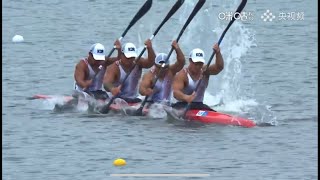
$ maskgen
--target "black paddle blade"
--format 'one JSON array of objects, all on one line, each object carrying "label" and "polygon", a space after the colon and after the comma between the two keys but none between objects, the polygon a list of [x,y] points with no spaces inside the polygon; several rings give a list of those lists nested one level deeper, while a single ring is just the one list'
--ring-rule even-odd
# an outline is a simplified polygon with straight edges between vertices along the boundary
[{"label": "black paddle blade", "polygon": [[[236,13],[235,15],[237,19],[238,17],[244,8],[247,2],[247,0],[242,0],[241,4],[239,5],[236,11],[237,15]],[[234,18],[233,16],[232,18]]]},{"label": "black paddle blade", "polygon": [[[176,40],[178,42],[180,39],[187,26],[188,26],[194,17],[204,4],[207,1],[205,0],[199,0],[198,2],[189,16],[187,20],[181,30]],[[166,61],[168,61],[173,51],[173,49],[172,47],[169,53],[168,53]]]},{"label": "black paddle blade", "polygon": [[[148,12],[152,5],[152,0],[147,0],[145,3],[136,14],[127,27],[119,39],[122,39],[133,25],[143,16]],[[107,56],[108,58],[111,57],[111,56],[115,49],[115,48],[114,46]]]},{"label": "black paddle blade", "polygon": [[235,20],[236,20],[244,8],[247,2],[247,0],[242,0],[242,1],[238,7],[235,13],[228,25],[225,29],[220,38],[218,42],[219,46],[226,33]]},{"label": "black paddle blade", "polygon": [[[178,0],[171,9],[166,16],[159,26],[157,28],[153,34],[150,39],[152,40],[154,36],[158,33],[161,28],[176,11],[181,7],[184,2],[184,0]],[[135,61],[137,62],[142,56],[146,50],[146,47],[144,47],[144,48],[140,53],[138,57],[137,57]]]},{"label": "black paddle blade", "polygon": [[38,99],[36,97],[26,97],[27,100],[31,100]]},{"label": "black paddle blade", "polygon": [[178,0],[171,9],[168,13],[164,19],[158,27],[153,34],[155,36],[161,28],[176,11],[183,5],[184,1],[185,0]]},{"label": "black paddle blade", "polygon": [[207,1],[205,0],[199,0],[198,2],[189,16],[186,22],[180,32],[177,39],[175,40],[178,42],[181,36],[186,28],[189,24],[193,18],[201,8],[204,4]]},{"label": "black paddle blade", "polygon": [[130,23],[129,25],[122,35],[122,37],[124,37],[128,30],[142,17],[149,11],[152,5],[152,0],[147,0],[137,13],[133,18]]},{"label": "black paddle blade", "polygon": [[139,107],[139,109],[137,109],[133,115],[136,116],[143,116],[143,111],[142,113],[143,107]]},{"label": "black paddle blade", "polygon": [[99,113],[104,114],[108,114],[110,109],[104,106],[102,107],[98,110]]},{"label": "black paddle blade", "polygon": [[98,110],[99,113],[104,114],[108,114],[110,109],[110,107],[113,102],[117,97],[118,96],[113,96],[106,105],[101,106]]}]

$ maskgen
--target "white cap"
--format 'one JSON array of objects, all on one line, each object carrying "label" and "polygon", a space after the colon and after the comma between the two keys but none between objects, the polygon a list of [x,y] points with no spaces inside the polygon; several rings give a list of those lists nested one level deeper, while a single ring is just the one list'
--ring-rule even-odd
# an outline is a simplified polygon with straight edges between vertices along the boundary
[{"label": "white cap", "polygon": [[136,46],[132,43],[127,43],[123,46],[122,47],[122,51],[127,58],[136,57],[137,57]]},{"label": "white cap", "polygon": [[167,54],[163,53],[159,53],[156,57],[155,60],[155,64],[160,65],[164,64],[162,63],[168,64],[167,56],[168,58]]},{"label": "white cap", "polygon": [[94,59],[97,60],[105,60],[105,49],[103,45],[99,43],[95,43],[97,44],[93,44],[91,47],[89,52],[91,52],[93,56]]},{"label": "white cap", "polygon": [[194,49],[190,52],[189,57],[190,58],[191,58],[193,62],[200,62],[205,63],[204,55],[204,51],[198,48]]}]

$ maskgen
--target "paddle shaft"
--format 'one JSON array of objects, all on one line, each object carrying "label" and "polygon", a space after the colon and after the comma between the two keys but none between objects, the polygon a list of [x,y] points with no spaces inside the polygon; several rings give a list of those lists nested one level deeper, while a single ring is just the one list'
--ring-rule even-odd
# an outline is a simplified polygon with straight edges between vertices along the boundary
[{"label": "paddle shaft", "polygon": [[[150,38],[150,40],[154,40],[153,39],[159,31],[161,28],[176,11],[181,7],[184,2],[184,0],[178,0],[171,9],[168,13],[164,19],[154,32]],[[146,50],[146,45],[143,50],[142,50],[137,58],[136,58],[134,66],[131,68],[122,81],[121,84],[125,84],[124,83],[133,70],[136,66],[136,63],[139,61]],[[113,101],[119,96],[117,95],[115,96],[113,96],[105,107],[103,107],[103,109],[104,113],[108,113],[110,105],[114,102]]]},{"label": "paddle shaft", "polygon": [[[241,4],[238,7],[234,15],[228,25],[223,32],[219,39],[218,44],[219,46],[222,41],[226,33],[230,27],[240,14],[244,7],[245,7],[247,0],[242,0]],[[205,69],[207,70],[212,60],[215,55],[215,50],[213,50],[213,52],[209,59],[208,64],[207,62],[206,67]],[[183,116],[181,117],[185,118],[187,111],[190,109],[191,103],[188,103],[187,107],[186,108],[183,113]],[[202,77],[197,84],[195,89],[194,91],[195,93],[198,89],[202,81]]]},{"label": "paddle shaft", "polygon": [[[180,39],[187,26],[189,25],[191,21],[197,13],[201,8],[205,2],[207,0],[199,0],[198,2],[189,16],[187,20],[181,30],[176,40],[178,42]],[[164,65],[162,65],[156,78],[153,82],[151,88],[152,89],[154,88],[158,79],[159,79],[159,75],[162,73]],[[149,97],[150,96],[146,96],[144,100],[137,111],[137,113],[143,112],[142,111],[142,110],[147,101],[147,100]],[[169,62],[168,61],[173,51],[173,47],[172,47],[166,58],[165,62]]]}]

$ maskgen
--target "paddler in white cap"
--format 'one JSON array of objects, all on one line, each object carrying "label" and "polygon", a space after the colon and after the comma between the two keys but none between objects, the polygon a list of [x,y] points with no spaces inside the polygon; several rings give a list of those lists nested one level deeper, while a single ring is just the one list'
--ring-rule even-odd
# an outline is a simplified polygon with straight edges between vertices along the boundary
[{"label": "paddler in white cap", "polygon": [[[143,75],[142,80],[139,87],[139,91],[141,95],[145,96],[149,96],[147,101],[151,104],[155,102],[160,103],[164,103],[169,104],[170,102],[172,91],[172,82],[175,75],[178,72],[184,67],[185,63],[185,59],[184,55],[179,46],[176,40],[172,41],[172,46],[176,53],[177,61],[173,64],[170,65],[169,62],[168,55],[164,53],[160,53],[156,56],[155,61],[155,65],[151,69],[151,70],[147,72]],[[152,90],[153,81],[158,75],[159,77]],[[161,69],[161,75],[159,73]]]},{"label": "paddler in white cap", "polygon": [[[223,70],[224,66],[224,61],[221,53],[218,44],[214,44],[213,48],[216,54],[216,59],[215,63],[211,65],[205,70],[205,61],[204,57],[205,57],[204,51],[198,48],[192,50],[189,55],[189,67],[185,68],[178,72],[173,81],[173,96],[178,102],[172,105],[173,108],[180,109],[186,107],[189,102],[190,104],[190,109],[209,110],[214,111],[207,104],[203,104],[204,94],[209,82],[209,77],[212,75],[217,75]],[[202,80],[200,85],[196,92],[195,91],[197,84],[202,77]]]},{"label": "paddler in white cap", "polygon": [[[95,99],[105,99],[109,97],[106,92],[102,90],[103,77],[106,71],[106,67],[110,65],[118,59],[118,57],[114,57],[106,58],[105,48],[102,44],[98,43],[94,43],[90,48],[87,57],[81,59],[78,63],[75,68],[74,74],[75,82],[75,90],[82,93],[86,96],[89,95],[94,96]],[[121,48],[120,41],[116,40],[114,44],[118,52],[118,56],[121,54]]]}]

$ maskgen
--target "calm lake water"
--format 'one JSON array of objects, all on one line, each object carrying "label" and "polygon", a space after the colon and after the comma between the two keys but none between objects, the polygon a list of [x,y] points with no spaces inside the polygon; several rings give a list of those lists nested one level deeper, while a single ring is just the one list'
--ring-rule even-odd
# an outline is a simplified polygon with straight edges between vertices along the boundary
[{"label": "calm lake water", "polygon": [[[89,115],[84,111],[60,113],[53,113],[53,101],[27,100],[27,98],[36,94],[67,95],[72,92],[74,67],[81,57],[85,57],[91,44],[98,42],[104,44],[107,50],[111,50],[114,40],[119,38],[135,14],[144,2],[127,0],[117,1],[88,0],[70,1],[54,0],[50,1],[14,0],[10,1],[4,0],[3,4],[2,31],[2,80],[3,98],[2,145],[3,179],[124,179],[119,177],[111,177],[110,174],[137,173],[205,174],[209,177],[199,177],[195,179],[250,179],[309,180],[318,179],[318,105],[317,101],[318,79],[318,56],[317,1],[283,0],[261,2],[254,0],[248,2],[240,19],[231,26],[220,46],[225,62],[225,68],[220,74],[211,78],[206,94],[205,102],[212,106],[220,102],[225,103],[216,110],[253,119],[257,122],[270,122],[276,126],[247,128],[228,126],[209,125],[197,127],[168,123],[165,116],[161,118],[143,118],[117,115],[111,116]],[[212,46],[218,39],[228,23],[228,14],[235,11],[240,1],[223,0],[211,1],[207,1],[185,31],[179,42],[186,57],[193,48],[201,48],[205,51],[207,60],[212,52]],[[175,2],[167,0],[155,0],[150,11],[131,28],[122,42],[133,42],[142,50],[144,40],[150,37]],[[175,39],[194,6],[197,0],[186,0],[182,7],[163,27],[152,42],[156,52],[169,52],[171,41]],[[115,167],[112,163],[117,157],[127,160],[127,165],[123,167]],[[17,34],[24,36],[23,43],[12,43],[12,37]],[[145,179],[184,179],[187,177],[149,177]],[[272,22],[267,17],[267,13],[272,13]],[[155,115],[165,115],[160,109]],[[175,61],[175,55],[171,56],[171,62]],[[140,179],[135,176],[125,179]]]}]

